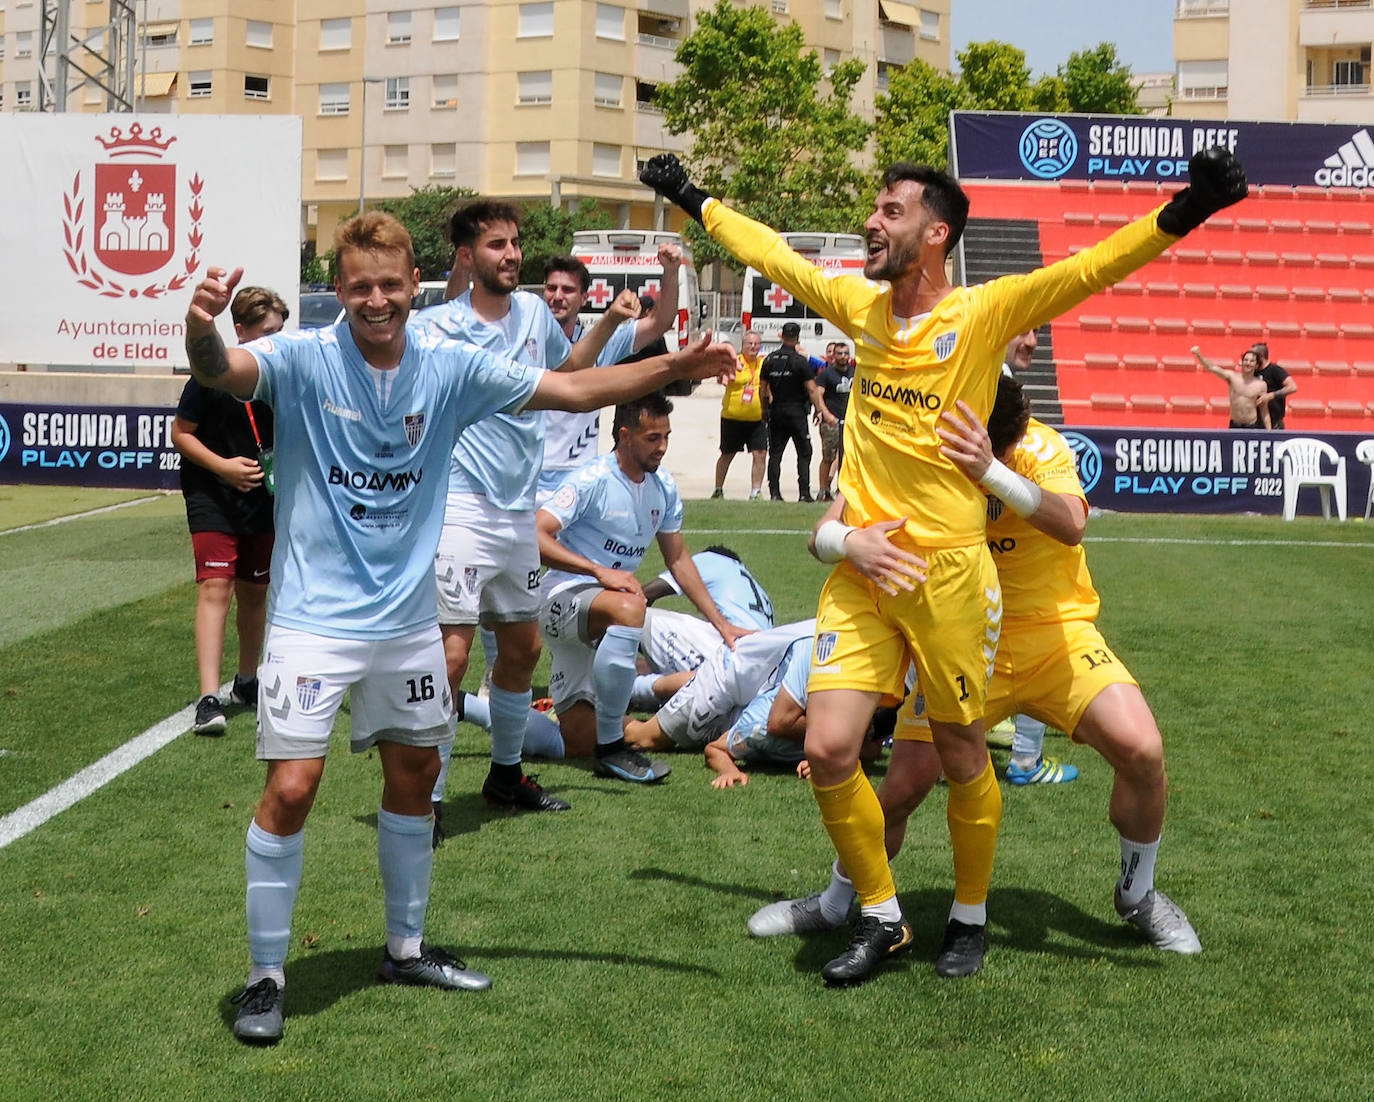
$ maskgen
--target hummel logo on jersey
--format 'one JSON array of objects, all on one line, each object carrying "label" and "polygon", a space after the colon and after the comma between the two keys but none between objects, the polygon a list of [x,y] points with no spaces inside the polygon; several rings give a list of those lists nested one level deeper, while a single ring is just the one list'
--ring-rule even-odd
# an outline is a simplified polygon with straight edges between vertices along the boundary
[{"label": "hummel logo on jersey", "polygon": [[393,472],[381,472],[347,471],[337,466],[330,466],[328,481],[330,485],[345,485],[352,489],[380,491],[385,490],[406,491],[413,485],[420,484],[424,470]]},{"label": "hummel logo on jersey", "polygon": [[1322,186],[1374,187],[1374,141],[1367,128],[1362,128],[1347,142],[1341,145],[1337,152],[1326,158],[1323,168],[1316,171],[1314,178],[1315,183]]},{"label": "hummel logo on jersey", "polygon": [[355,422],[359,422],[363,419],[361,413],[358,411],[339,406],[329,399],[325,399],[322,405],[323,411],[338,417]]},{"label": "hummel logo on jersey", "polygon": [[861,395],[875,399],[896,402],[909,407],[916,406],[928,410],[938,410],[942,404],[939,396],[905,386],[900,387],[867,379],[861,379],[859,388]]}]

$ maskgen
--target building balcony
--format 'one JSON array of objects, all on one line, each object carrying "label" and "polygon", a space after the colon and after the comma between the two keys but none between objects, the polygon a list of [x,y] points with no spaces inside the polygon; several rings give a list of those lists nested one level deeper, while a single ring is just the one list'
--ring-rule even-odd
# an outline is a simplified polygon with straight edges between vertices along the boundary
[{"label": "building balcony", "polygon": [[1175,15],[1176,19],[1221,17],[1229,14],[1230,0],[1178,0]]}]

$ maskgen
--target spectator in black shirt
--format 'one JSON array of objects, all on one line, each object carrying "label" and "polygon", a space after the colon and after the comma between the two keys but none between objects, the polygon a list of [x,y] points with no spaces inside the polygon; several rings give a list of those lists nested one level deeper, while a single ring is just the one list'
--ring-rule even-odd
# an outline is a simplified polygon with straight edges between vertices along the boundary
[{"label": "spectator in black shirt", "polygon": [[799,351],[800,326],[794,322],[785,323],[780,332],[781,346],[764,359],[762,367],[763,390],[768,419],[769,444],[768,479],[771,500],[781,501],[780,472],[782,453],[790,440],[796,453],[800,502],[814,501],[810,491],[810,463],[813,453],[807,416],[812,408],[823,408],[819,392],[813,379],[809,359]]},{"label": "spectator in black shirt", "polygon": [[[237,599],[238,664],[230,700],[256,709],[258,690],[256,673],[263,639],[273,537],[272,499],[264,465],[269,468],[274,426],[270,408],[260,402],[242,402],[225,392],[204,387],[193,378],[186,383],[177,408],[170,439],[183,458],[180,474],[196,566],[197,596],[195,627],[199,689],[193,731],[203,735],[220,735],[226,728],[224,705],[218,696],[226,622],[231,601]],[[281,330],[290,312],[280,297],[263,287],[242,288],[231,302],[231,314],[240,344]]]},{"label": "spectator in black shirt", "polygon": [[1265,384],[1268,390],[1267,399],[1269,405],[1270,429],[1285,429],[1286,398],[1297,391],[1297,384],[1282,366],[1270,361],[1267,343],[1255,343],[1252,349],[1261,364],[1256,374]]},{"label": "spectator in black shirt", "polygon": [[833,342],[829,362],[816,376],[816,385],[823,397],[823,410],[818,412],[822,443],[822,457],[819,468],[820,500],[828,502],[833,499],[831,488],[832,473],[837,475],[843,456],[843,426],[855,370],[849,356],[848,346],[843,342]]}]

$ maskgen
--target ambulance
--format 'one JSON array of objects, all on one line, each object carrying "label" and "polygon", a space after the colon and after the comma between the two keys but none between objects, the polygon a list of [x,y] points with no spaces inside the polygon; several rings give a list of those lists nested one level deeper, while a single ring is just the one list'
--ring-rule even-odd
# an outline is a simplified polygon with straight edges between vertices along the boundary
[{"label": "ambulance", "polygon": [[659,231],[619,230],[575,231],[572,252],[589,270],[592,282],[578,319],[584,328],[590,328],[620,292],[628,287],[638,295],[658,296],[663,272],[657,253],[660,243],[679,245],[683,253],[683,262],[679,272],[678,308],[674,326],[665,336],[670,349],[683,347],[688,343],[690,334],[699,327],[699,285],[690,247],[679,234]]},{"label": "ambulance", "polygon": [[[801,348],[805,353],[819,357],[831,341],[848,341],[846,334],[752,267],[746,269],[741,298],[741,321],[743,331],[752,330],[760,334],[766,352],[780,344],[780,330],[786,322],[797,322],[801,330]],[[790,247],[827,273],[862,273],[866,256],[866,247],[862,235],[789,232],[779,234]]]}]

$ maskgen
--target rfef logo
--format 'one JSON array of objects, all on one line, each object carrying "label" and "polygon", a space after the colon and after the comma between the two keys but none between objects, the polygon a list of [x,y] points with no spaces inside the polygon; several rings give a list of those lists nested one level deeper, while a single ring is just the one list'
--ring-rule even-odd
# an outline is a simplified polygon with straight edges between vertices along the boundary
[{"label": "rfef logo", "polygon": [[175,262],[178,194],[177,165],[162,160],[177,137],[164,137],[160,126],[145,134],[142,124],[135,122],[125,131],[112,125],[108,137],[99,135],[94,139],[104,147],[108,161],[94,164],[89,191],[83,184],[83,173],[78,172],[64,198],[64,253],[77,282],[103,296],[115,298],[156,298],[183,288],[198,269],[204,209],[199,198],[205,182],[196,174],[189,182],[190,201],[187,206],[186,253],[167,281],[133,285],[118,277],[156,274]]},{"label": "rfef logo", "polygon": [[0,416],[0,461],[3,461],[7,454],[11,443],[11,434],[6,420]]},{"label": "rfef logo", "polygon": [[1103,472],[1103,462],[1100,450],[1092,440],[1083,434],[1070,430],[1061,430],[1061,434],[1074,455],[1078,476],[1085,494],[1092,490],[1097,484]]},{"label": "rfef logo", "polygon": [[1073,164],[1077,156],[1078,146],[1077,138],[1071,128],[1061,120],[1050,118],[1037,120],[1026,127],[1021,136],[1019,144],[1019,153],[1022,164],[1035,176],[1042,179],[1053,179],[1063,176]]}]

